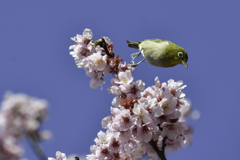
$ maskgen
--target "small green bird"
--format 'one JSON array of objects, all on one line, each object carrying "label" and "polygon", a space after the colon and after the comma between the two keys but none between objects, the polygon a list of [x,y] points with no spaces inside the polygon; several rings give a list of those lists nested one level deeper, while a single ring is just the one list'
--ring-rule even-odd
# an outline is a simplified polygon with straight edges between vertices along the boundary
[{"label": "small green bird", "polygon": [[[160,67],[172,67],[178,64],[183,64],[187,69],[188,67],[188,63],[187,65],[188,57],[187,52],[181,47],[175,44],[170,41],[161,39],[146,39],[146,40],[139,42],[127,41],[129,47],[138,49],[140,51],[131,55],[132,61],[133,62],[132,66],[135,67],[145,60],[149,63],[155,66]],[[136,59],[141,53],[143,57],[145,58],[136,64],[134,63],[134,59]]]}]

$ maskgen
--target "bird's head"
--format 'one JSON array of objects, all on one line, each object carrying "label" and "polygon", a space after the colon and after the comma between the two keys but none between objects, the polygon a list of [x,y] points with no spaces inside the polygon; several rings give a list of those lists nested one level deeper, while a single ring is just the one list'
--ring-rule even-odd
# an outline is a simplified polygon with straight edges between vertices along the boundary
[{"label": "bird's head", "polygon": [[188,55],[186,51],[182,48],[181,49],[179,52],[178,50],[177,57],[186,68],[188,68],[188,64],[187,63],[188,59]]},{"label": "bird's head", "polygon": [[188,68],[188,64],[187,63],[188,59],[188,55],[186,51],[181,47],[173,43],[171,43],[168,48],[168,51],[171,56],[174,60],[172,61],[176,64],[174,65],[178,64],[182,64],[187,68]]}]

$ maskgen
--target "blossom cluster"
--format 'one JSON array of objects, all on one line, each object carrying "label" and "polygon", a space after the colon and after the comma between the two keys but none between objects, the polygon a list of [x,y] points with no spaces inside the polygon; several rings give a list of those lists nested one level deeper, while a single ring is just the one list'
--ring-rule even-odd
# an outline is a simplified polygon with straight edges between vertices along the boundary
[{"label": "blossom cluster", "polygon": [[185,123],[184,119],[190,108],[188,101],[184,98],[185,94],[181,90],[185,88],[182,81],[175,81],[171,79],[166,83],[160,83],[158,77],[155,78],[155,85],[149,87],[144,90],[145,84],[140,80],[132,83],[133,79],[132,75],[130,71],[126,71],[124,72],[119,72],[112,80],[112,85],[108,91],[116,96],[111,103],[115,106],[111,108],[111,115],[106,117],[102,120],[102,128],[107,129],[106,133],[100,131],[97,138],[95,140],[96,145],[91,146],[91,151],[94,152],[90,155],[87,155],[87,159],[92,160],[100,160],[104,159],[119,160],[117,159],[134,160],[139,159],[146,154],[153,160],[157,160],[158,158],[156,153],[149,143],[152,139],[161,151],[162,147],[164,137],[165,139],[166,151],[175,151],[183,145],[189,142],[191,136],[188,127]]},{"label": "blossom cluster", "polygon": [[0,139],[0,159],[17,160],[20,158],[23,152],[23,148],[16,142],[28,133],[34,134],[38,140],[45,140],[50,138],[50,132],[48,131],[39,132],[39,127],[41,122],[46,118],[48,105],[46,101],[42,99],[32,98],[25,94],[14,94],[9,92],[5,95],[4,99],[1,104],[0,115],[0,132],[1,130]]},{"label": "blossom cluster", "polygon": [[[177,149],[190,142],[192,133],[190,128],[185,124],[186,117],[191,111],[190,103],[184,98],[185,94],[181,91],[187,86],[181,81],[175,81],[171,79],[166,83],[160,83],[158,77],[155,78],[155,85],[152,86],[145,89],[145,83],[140,80],[133,82],[132,72],[135,69],[125,63],[121,63],[122,60],[117,56],[115,57],[107,54],[103,54],[103,52],[109,52],[113,53],[113,48],[112,43],[109,38],[105,37],[101,40],[94,42],[92,40],[93,35],[91,29],[85,29],[82,35],[78,35],[71,39],[77,43],[69,48],[74,50],[69,53],[74,57],[77,67],[85,69],[87,75],[91,77],[90,88],[96,88],[104,84],[103,76],[107,76],[109,73],[113,73],[113,77],[111,81],[112,87],[111,85],[108,89],[115,97],[112,102],[111,115],[104,118],[101,123],[103,128],[108,130],[106,132],[100,131],[97,138],[94,140],[96,144],[91,146],[92,154],[86,156],[87,160],[117,160],[121,159],[128,160],[135,160],[140,159],[143,155],[147,154],[151,160],[158,160],[157,154],[150,143],[153,142],[161,151],[176,151]],[[61,152],[57,152],[57,160],[65,160]],[[105,47],[103,46],[104,42],[105,41]]]},{"label": "blossom cluster", "polygon": [[76,42],[76,44],[69,47],[70,50],[74,50],[69,53],[71,54],[74,59],[76,64],[78,68],[84,68],[86,72],[86,75],[92,78],[90,82],[90,87],[96,89],[94,88],[98,88],[101,84],[101,87],[105,82],[103,78],[103,76],[107,76],[111,73],[115,74],[121,71],[129,70],[133,70],[133,69],[130,65],[126,65],[126,63],[122,64],[121,61],[123,60],[119,58],[119,56],[114,57],[110,57],[106,54],[102,54],[106,51],[102,45],[106,45],[107,51],[112,54],[113,54],[113,48],[114,48],[110,39],[106,37],[103,37],[104,41],[107,44],[104,44],[102,40],[98,40],[95,42],[92,41],[93,34],[91,30],[89,29],[85,29],[82,35],[77,35],[71,39]]}]

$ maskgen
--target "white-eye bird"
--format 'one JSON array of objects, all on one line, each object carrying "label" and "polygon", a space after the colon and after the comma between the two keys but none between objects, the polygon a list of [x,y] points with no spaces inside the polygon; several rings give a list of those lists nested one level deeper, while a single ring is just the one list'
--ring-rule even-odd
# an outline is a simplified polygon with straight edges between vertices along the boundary
[{"label": "white-eye bird", "polygon": [[[183,64],[187,69],[188,67],[187,63],[188,59],[188,56],[186,51],[181,47],[175,44],[170,41],[161,39],[146,39],[146,40],[139,42],[127,41],[129,47],[138,49],[140,51],[131,55],[132,61],[133,62],[132,66],[135,67],[145,60],[149,63],[155,66],[160,67],[172,67],[178,64]],[[145,58],[136,64],[134,63],[134,59],[138,57],[141,53],[143,57]]]}]

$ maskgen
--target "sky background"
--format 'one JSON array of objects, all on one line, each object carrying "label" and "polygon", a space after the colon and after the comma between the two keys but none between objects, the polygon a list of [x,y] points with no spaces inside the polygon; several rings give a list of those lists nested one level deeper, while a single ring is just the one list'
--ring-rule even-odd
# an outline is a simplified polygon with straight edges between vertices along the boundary
[{"label": "sky background", "polygon": [[[103,36],[107,36],[112,40],[115,47],[115,54],[119,54],[127,63],[131,63],[130,54],[138,51],[127,47],[126,40],[137,41],[153,38],[167,39],[183,47],[188,53],[188,70],[182,64],[171,68],[160,68],[152,66],[145,61],[137,67],[133,74],[134,81],[141,79],[147,87],[154,84],[154,79],[157,75],[162,83],[170,79],[183,80],[187,87],[183,91],[192,102],[193,108],[201,112],[201,117],[197,120],[188,119],[186,123],[194,127],[194,136],[192,145],[178,150],[179,151],[167,155],[167,160],[224,160],[228,159],[239,160],[240,156],[239,148],[240,138],[239,134],[240,130],[239,118],[240,108],[239,98],[240,84],[239,65],[240,55],[239,51],[240,23],[239,19],[240,13],[240,1],[228,0],[203,0],[199,1],[187,0],[158,1],[150,0],[113,1],[107,0],[96,1],[90,0],[86,1],[62,0],[40,1],[12,0],[10,1],[0,1],[0,85],[0,97],[3,97],[6,91],[10,90],[16,93],[24,93],[41,98],[47,99],[49,103],[49,117],[42,127],[51,131],[53,135],[51,140],[41,143],[48,157],[54,157],[57,150],[69,155],[73,153],[80,155],[90,154],[90,146],[94,144],[94,140],[101,128],[101,120],[110,114],[110,106],[114,96],[108,93],[107,89],[110,85],[111,74],[105,78],[104,90],[90,88],[90,77],[87,77],[83,69],[78,69],[69,53],[69,46],[75,44],[70,38],[82,33],[85,28],[90,28],[93,32],[93,40],[99,39]],[[27,143],[22,141],[25,151],[24,157],[30,160],[38,160]]]}]

